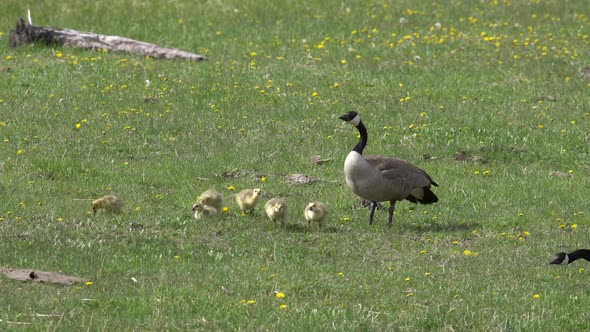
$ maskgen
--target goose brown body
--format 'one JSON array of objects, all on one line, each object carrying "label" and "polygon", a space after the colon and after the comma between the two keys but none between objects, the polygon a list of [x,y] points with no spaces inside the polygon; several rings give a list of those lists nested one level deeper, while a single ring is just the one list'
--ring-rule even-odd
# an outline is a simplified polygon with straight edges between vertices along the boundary
[{"label": "goose brown body", "polygon": [[367,130],[356,112],[349,112],[339,118],[343,120],[357,128],[360,134],[360,140],[347,157],[344,164],[344,172],[347,185],[355,194],[372,202],[369,224],[372,224],[377,202],[390,202],[389,213],[389,225],[391,225],[396,201],[407,200],[414,203],[429,204],[437,202],[439,198],[430,190],[431,186],[438,186],[426,172],[410,163],[400,159],[379,155],[372,155],[362,156],[368,140]]}]

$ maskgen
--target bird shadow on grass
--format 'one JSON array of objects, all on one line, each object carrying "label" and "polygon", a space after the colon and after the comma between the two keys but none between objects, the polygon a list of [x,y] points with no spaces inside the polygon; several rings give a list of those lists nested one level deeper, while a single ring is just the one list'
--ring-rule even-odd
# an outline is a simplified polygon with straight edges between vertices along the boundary
[{"label": "bird shadow on grass", "polygon": [[439,219],[434,221],[429,219],[426,219],[422,221],[409,224],[400,224],[396,227],[404,231],[427,232],[454,232],[469,231],[480,228],[480,223],[473,221],[444,221]]},{"label": "bird shadow on grass", "polygon": [[285,231],[292,233],[313,233],[318,232],[337,233],[342,231],[339,228],[331,226],[325,226],[319,230],[317,224],[309,228],[307,224],[301,223],[290,223],[292,224],[287,224],[282,227]]}]

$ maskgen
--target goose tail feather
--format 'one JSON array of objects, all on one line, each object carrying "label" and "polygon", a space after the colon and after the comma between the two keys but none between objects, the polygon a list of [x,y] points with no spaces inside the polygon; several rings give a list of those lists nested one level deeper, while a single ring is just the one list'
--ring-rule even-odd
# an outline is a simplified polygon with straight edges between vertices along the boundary
[{"label": "goose tail feather", "polygon": [[430,204],[438,202],[438,197],[433,193],[429,187],[423,187],[422,190],[422,196],[423,197],[419,198],[411,194],[406,197],[405,199],[413,203],[428,204]]}]

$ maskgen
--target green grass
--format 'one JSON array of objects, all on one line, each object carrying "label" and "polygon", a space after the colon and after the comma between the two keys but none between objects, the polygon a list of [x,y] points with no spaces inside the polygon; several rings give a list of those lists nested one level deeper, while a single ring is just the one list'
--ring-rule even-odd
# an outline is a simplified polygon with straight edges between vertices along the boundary
[{"label": "green grass", "polygon": [[[37,45],[8,49],[8,32],[27,11],[20,2],[8,0],[0,24],[0,266],[62,272],[92,281],[91,285],[62,286],[19,282],[0,277],[0,330],[362,330],[564,330],[589,330],[588,266],[585,260],[564,268],[547,265],[554,253],[589,246],[587,234],[590,227],[590,80],[579,75],[588,63],[590,45],[588,7],[583,1],[391,2],[282,1],[134,2],[105,1],[32,5],[33,23],[129,37],[207,55],[205,63],[153,60],[134,56]],[[357,139],[355,130],[336,118],[350,109],[360,112],[369,130],[368,153],[393,155],[410,161],[427,171],[438,184],[439,204],[426,206],[398,203],[394,226],[388,229],[386,210],[377,210],[373,227],[367,225],[368,213],[344,184],[341,164]],[[287,227],[273,226],[260,206],[252,216],[239,216],[230,188],[261,187],[266,198],[284,196],[291,207]],[[229,212],[214,220],[193,220],[189,208],[199,193],[212,187],[225,193]],[[307,229],[302,216],[305,204],[318,199],[331,208],[325,230]],[[126,205],[123,215],[91,214],[90,201],[109,192],[122,197]],[[284,179],[295,172],[322,178],[320,183],[290,186]],[[317,166],[310,160],[315,154],[332,161]],[[477,160],[455,161],[460,151]]]}]

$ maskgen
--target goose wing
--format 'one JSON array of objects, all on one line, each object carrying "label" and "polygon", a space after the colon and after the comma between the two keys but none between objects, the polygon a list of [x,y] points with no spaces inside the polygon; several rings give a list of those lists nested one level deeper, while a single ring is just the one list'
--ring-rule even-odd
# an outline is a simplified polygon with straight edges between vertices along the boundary
[{"label": "goose wing", "polygon": [[438,186],[426,172],[410,163],[400,159],[373,155],[369,155],[364,157],[366,161],[378,170],[383,178],[401,187],[405,187],[411,190],[411,188],[428,187],[432,185]]}]

